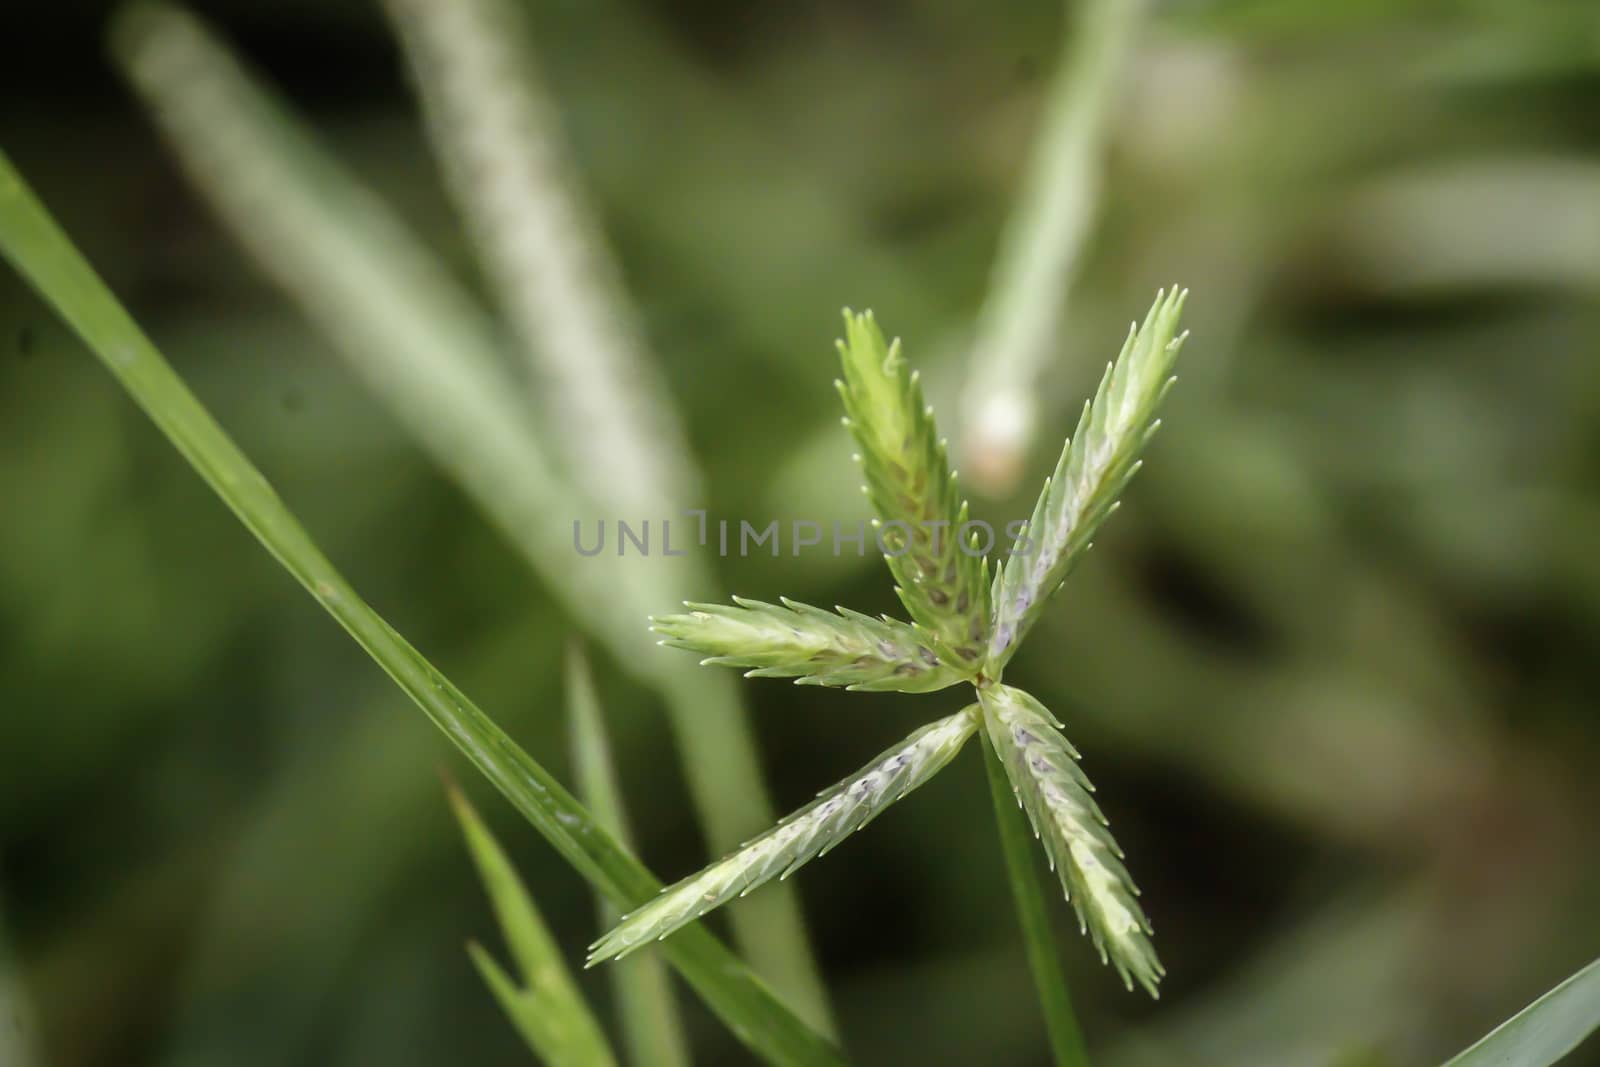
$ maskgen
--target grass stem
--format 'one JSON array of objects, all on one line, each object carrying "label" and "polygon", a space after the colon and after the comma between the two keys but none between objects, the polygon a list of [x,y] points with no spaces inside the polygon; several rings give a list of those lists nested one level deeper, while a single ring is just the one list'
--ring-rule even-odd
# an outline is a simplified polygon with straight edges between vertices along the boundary
[{"label": "grass stem", "polygon": [[985,735],[983,745],[997,826],[1029,963],[1041,1004],[1056,1067],[1089,1067],[1088,1053],[1070,998],[1068,987],[1059,965],[1046,904],[1034,866],[1034,846],[1030,839],[1027,825],[994,747]]}]

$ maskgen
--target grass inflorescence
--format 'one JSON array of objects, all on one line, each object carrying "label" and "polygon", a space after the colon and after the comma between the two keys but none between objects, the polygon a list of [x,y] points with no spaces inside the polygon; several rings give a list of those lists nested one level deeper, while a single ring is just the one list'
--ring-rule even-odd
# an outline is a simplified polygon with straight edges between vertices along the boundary
[{"label": "grass inflorescence", "polygon": [[919,693],[966,681],[976,688],[977,702],[922,729],[763,834],[629,914],[591,948],[590,964],[625,955],[821,855],[933,776],[982,728],[1083,929],[1131,990],[1136,982],[1155,997],[1163,972],[1135,886],[1061,723],[1034,697],[1000,681],[1006,665],[1050,596],[1061,586],[1139,466],[1139,456],[1159,424],[1154,414],[1171,383],[1170,371],[1184,338],[1176,333],[1186,291],[1162,292],[1108,368],[1023,531],[989,585],[989,560],[962,531],[969,514],[932,413],[897,340],[887,343],[871,314],[845,313],[846,337],[838,344],[844,374],[838,385],[878,523],[879,542],[910,621],[871,617],[844,609],[833,612],[782,598],[781,606],[737,597],[732,605],[689,604],[689,612],[651,620],[664,642],[704,654],[703,664],[746,668],[749,676],[794,678],[798,683]]}]

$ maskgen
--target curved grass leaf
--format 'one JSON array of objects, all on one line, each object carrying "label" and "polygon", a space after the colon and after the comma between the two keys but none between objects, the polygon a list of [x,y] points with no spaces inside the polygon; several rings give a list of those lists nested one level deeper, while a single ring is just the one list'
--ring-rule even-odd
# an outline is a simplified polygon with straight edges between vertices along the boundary
[{"label": "curved grass leaf", "polygon": [[655,940],[661,940],[728,901],[747,894],[773,878],[785,878],[812,859],[826,853],[901,798],[930,779],[955,756],[976,730],[976,707],[971,707],[928,725],[880,755],[859,772],[818,795],[817,799],[790,815],[734,853],[663,891],[661,895],[632,913],[592,946],[588,965],[623,956]]},{"label": "curved grass leaf", "polygon": [[[618,664],[661,692],[686,772],[689,790],[713,854],[731,847],[775,818],[745,711],[733,686],[660,655],[636,619],[654,607],[705,587],[695,555],[673,560],[612,557],[577,567],[564,522],[615,496],[618,486],[590,465],[562,466],[543,444],[516,376],[503,363],[495,326],[425,245],[195,16],[176,6],[149,0],[126,9],[112,32],[117,56],[199,190],[238,240],[511,542],[586,629],[604,640]],[[734,938],[753,964],[805,1018],[831,1033],[831,1012],[793,894],[777,891],[735,918]],[[418,17],[473,21],[465,6],[428,4]],[[678,510],[636,499],[621,512],[662,514]],[[549,398],[557,407],[588,404],[565,394]],[[629,467],[635,460],[617,453],[605,467]],[[592,391],[596,383],[551,382]],[[607,430],[608,444],[630,448]]]},{"label": "curved grass leaf", "polygon": [[[661,884],[605,831],[566,790],[357,595],[263,478],[156,350],[28,188],[7,157],[0,153],[0,252],[82,338],[176,448],[259,541],[579,873],[622,908],[651,899]],[[844,1062],[836,1050],[789,1011],[745,965],[705,930],[693,930],[674,940],[664,953],[719,1018],[758,1056],[776,1065],[836,1065]]]},{"label": "curved grass leaf", "polygon": [[1600,1027],[1600,959],[1597,959],[1546,993],[1466,1050],[1449,1060],[1443,1067],[1547,1067],[1560,1061]]},{"label": "curved grass leaf", "polygon": [[987,733],[1011,783],[1014,792],[1079,918],[1080,929],[1089,933],[1103,960],[1113,964],[1131,991],[1135,979],[1155,998],[1163,971],[1149,938],[1153,931],[1137,901],[1138,891],[1123,864],[1123,854],[1110,833],[1108,822],[1091,796],[1093,787],[1077,765],[1078,753],[1062,734],[1054,717],[1029,694],[1009,686],[993,685],[978,691]]},{"label": "curved grass leaf", "polygon": [[652,618],[652,629],[664,637],[661,643],[706,654],[703,665],[749,668],[745,676],[793,678],[797,684],[835,686],[867,691],[929,692],[963,681],[962,675],[942,662],[919,631],[906,624],[886,617],[874,618],[842,607],[833,612],[780,597],[782,606],[736,596],[734,605],[686,603],[691,612]]},{"label": "curved grass leaf", "polygon": [[604,1035],[561,958],[560,952],[531,896],[497,841],[459,788],[449,786],[448,797],[520,975],[520,981],[510,977],[480,944],[470,943],[467,951],[507,1015],[533,1050],[552,1067],[615,1067],[616,1060]]}]

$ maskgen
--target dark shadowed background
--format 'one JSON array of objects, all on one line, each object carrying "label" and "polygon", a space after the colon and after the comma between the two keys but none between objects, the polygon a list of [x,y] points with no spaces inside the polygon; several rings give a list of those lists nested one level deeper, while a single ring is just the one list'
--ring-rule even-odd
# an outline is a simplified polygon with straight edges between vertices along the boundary
[{"label": "dark shadowed background", "polygon": [[[1162,283],[1191,287],[1181,379],[1144,473],[1009,672],[1065,720],[1138,877],[1170,974],[1159,1005],[1125,992],[1058,908],[1061,950],[1097,1060],[1116,1067],[1425,1065],[1462,1046],[1600,951],[1600,301],[1600,8],[1587,0],[1417,0],[1347,3],[1176,0],[1154,5],[1113,111],[1104,192],[1058,347],[1038,390],[1043,421],[1014,490],[972,493],[978,516],[1022,517],[1100,369]],[[6,269],[0,291],[0,1065],[49,1066],[528,1063],[461,949],[493,923],[443,800],[441,770],[464,781],[511,849],[574,962],[597,931],[591,896],[236,523],[59,321]],[[952,438],[972,332],[1058,58],[1064,13],[1055,3],[530,3],[536,48],[571,151],[702,465],[713,516],[854,521],[865,514],[832,386],[839,307],[869,307],[906,345]],[[568,773],[560,664],[576,625],[206,209],[109,57],[109,4],[18,2],[0,6],[0,143],[129,307],[367,598],[557,774]],[[862,1064],[1045,1064],[1046,1054],[975,747],[934,783],[796,879],[850,1049]],[[473,287],[483,283],[430,151],[398,50],[375,4],[206,0],[195,6]],[[778,806],[788,810],[961,697],[844,694],[742,681]],[[706,854],[658,701],[593,649],[641,855],[669,879],[695,870]],[[896,611],[881,561],[788,552],[712,561],[735,593]],[[745,1054],[684,994],[701,1062],[745,1062]],[[610,988],[591,973],[584,986],[606,1012]]]}]

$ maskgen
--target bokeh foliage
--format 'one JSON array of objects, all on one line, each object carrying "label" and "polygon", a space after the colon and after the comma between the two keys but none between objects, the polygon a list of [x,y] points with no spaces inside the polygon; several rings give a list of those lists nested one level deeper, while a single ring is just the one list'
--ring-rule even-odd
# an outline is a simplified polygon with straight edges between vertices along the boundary
[{"label": "bokeh foliage", "polygon": [[[1108,176],[1043,399],[1041,439],[1013,496],[973,501],[979,518],[1020,518],[1128,320],[1174,277],[1192,288],[1183,386],[1121,517],[1008,671],[1069,723],[1138,869],[1169,973],[1159,1009],[1120,993],[1055,912],[1083,1026],[1111,1064],[1405,1064],[1442,1059],[1595,955],[1600,942],[1596,689],[1600,623],[1600,135],[1600,15],[1584,0],[1156,4],[1108,136]],[[50,1065],[525,1062],[459,947],[493,928],[437,787],[451,756],[394,691],[274,568],[47,311],[8,273],[0,283],[0,953],[18,1032]],[[865,305],[917,350],[932,402],[952,417],[997,239],[1024,170],[1061,36],[1055,4],[725,5],[532,4],[540,53],[578,162],[704,466],[713,515],[848,522],[865,517],[829,383],[837,308]],[[519,562],[206,215],[103,56],[108,6],[88,2],[0,9],[0,140],[130,307],[368,598],[552,768],[563,768],[562,650],[572,627]],[[975,754],[801,883],[846,1037],[860,1062],[1038,1063],[1045,1055]],[[478,285],[386,30],[373,4],[196,4],[285,89],[333,148]],[[861,710],[774,682],[746,688],[780,809],[920,722],[918,704],[885,693]],[[669,879],[705,859],[657,702],[604,662],[600,687],[642,856]],[[735,593],[894,611],[876,559],[788,553],[718,562]],[[572,960],[596,932],[591,898],[541,843],[481,798]],[[702,1062],[739,1061],[732,1041],[684,997]]]}]

